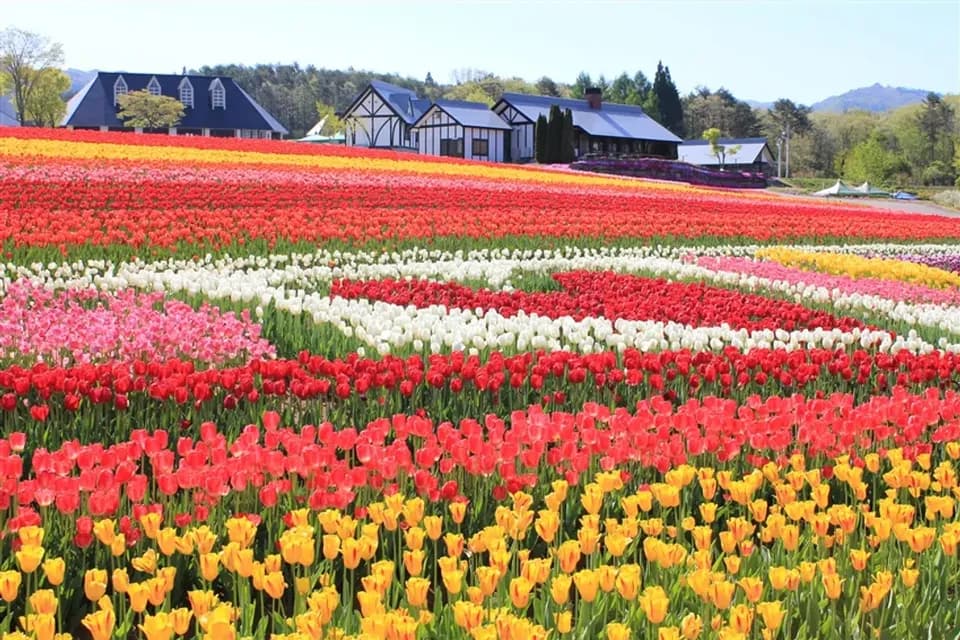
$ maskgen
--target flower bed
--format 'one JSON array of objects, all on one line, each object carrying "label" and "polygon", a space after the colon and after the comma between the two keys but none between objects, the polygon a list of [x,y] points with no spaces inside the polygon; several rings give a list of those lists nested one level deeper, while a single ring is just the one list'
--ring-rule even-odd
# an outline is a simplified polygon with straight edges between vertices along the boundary
[{"label": "flower bed", "polygon": [[0,214],[4,249],[0,283],[0,638],[38,640],[193,637],[206,639],[651,638],[948,638],[960,632],[957,463],[960,458],[960,281],[949,267],[957,231],[948,220],[678,185],[344,148],[315,149],[285,143],[20,129],[0,132]]}]

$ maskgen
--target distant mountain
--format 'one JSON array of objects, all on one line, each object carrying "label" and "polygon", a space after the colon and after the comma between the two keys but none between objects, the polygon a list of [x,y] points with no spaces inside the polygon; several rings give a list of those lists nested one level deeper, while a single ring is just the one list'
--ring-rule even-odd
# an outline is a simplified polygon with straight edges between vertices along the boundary
[{"label": "distant mountain", "polygon": [[744,100],[751,108],[755,109],[759,109],[763,110],[768,109],[773,106],[773,102],[768,102],[752,100]]},{"label": "distant mountain", "polygon": [[925,90],[885,86],[878,83],[871,86],[852,90],[837,96],[832,96],[812,105],[812,111],[833,112],[844,112],[850,110],[865,110],[873,112],[880,112],[892,110],[900,107],[921,102],[930,92]]}]

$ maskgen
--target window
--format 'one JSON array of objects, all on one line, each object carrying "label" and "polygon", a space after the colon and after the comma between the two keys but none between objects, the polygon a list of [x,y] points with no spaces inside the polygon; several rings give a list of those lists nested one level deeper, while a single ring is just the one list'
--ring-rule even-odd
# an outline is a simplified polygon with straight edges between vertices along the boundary
[{"label": "window", "polygon": [[152,96],[157,96],[161,95],[161,87],[156,77],[154,75],[151,79],[147,86],[147,90]]},{"label": "window", "polygon": [[488,140],[484,139],[472,139],[472,154],[475,158],[481,156],[486,157],[488,154]]},{"label": "window", "polygon": [[194,108],[194,90],[192,85],[188,78],[184,77],[180,83],[178,88],[179,90],[179,101],[187,108]]},{"label": "window", "polygon": [[223,84],[218,77],[211,82],[210,89],[211,109],[225,109],[226,104],[225,95],[225,90]]},{"label": "window", "polygon": [[440,156],[463,157],[463,139],[449,139],[445,138],[440,140]]},{"label": "window", "polygon": [[123,76],[119,76],[115,82],[114,87],[114,103],[116,107],[119,103],[119,98],[124,95],[128,94],[128,88]]}]

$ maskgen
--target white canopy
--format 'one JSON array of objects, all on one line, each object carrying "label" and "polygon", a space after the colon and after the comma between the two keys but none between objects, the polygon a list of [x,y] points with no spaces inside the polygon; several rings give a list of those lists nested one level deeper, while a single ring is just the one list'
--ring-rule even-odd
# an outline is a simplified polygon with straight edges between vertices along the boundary
[{"label": "white canopy", "polygon": [[813,195],[822,197],[831,196],[862,196],[867,194],[850,187],[840,180],[838,180],[834,185],[813,194]]}]

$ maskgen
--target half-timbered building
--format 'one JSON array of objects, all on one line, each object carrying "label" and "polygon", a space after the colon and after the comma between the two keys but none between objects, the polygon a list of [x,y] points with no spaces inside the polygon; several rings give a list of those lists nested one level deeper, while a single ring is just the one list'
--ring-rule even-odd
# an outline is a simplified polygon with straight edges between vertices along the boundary
[{"label": "half-timbered building", "polygon": [[430,101],[420,98],[411,90],[381,81],[373,80],[339,116],[344,123],[347,146],[353,146],[375,148],[401,148],[417,150],[418,142],[412,129],[413,125],[430,106]]},{"label": "half-timbered building", "polygon": [[419,118],[412,128],[416,135],[419,153],[426,155],[445,156],[494,162],[504,162],[505,139],[512,129],[484,103],[448,100],[438,100]]},{"label": "half-timbered building", "polygon": [[682,140],[651,118],[638,106],[602,102],[599,90],[588,90],[585,100],[511,93],[505,93],[492,110],[511,126],[510,147],[507,156],[511,161],[526,161],[534,158],[535,124],[540,115],[547,117],[552,106],[556,105],[562,110],[570,110],[573,116],[575,153],[579,157],[591,153],[614,154],[632,154],[676,159],[677,146]]}]

